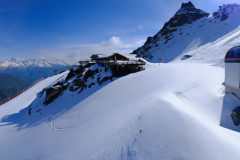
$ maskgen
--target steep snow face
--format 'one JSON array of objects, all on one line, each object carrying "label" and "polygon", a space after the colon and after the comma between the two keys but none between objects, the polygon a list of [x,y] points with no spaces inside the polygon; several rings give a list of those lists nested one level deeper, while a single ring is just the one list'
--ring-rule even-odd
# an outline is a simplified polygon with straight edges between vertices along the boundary
[{"label": "steep snow face", "polygon": [[197,48],[193,50],[191,50],[180,55],[174,60],[175,62],[192,63],[210,63],[210,64],[222,67],[224,67],[224,58],[229,49],[230,49],[235,46],[239,46],[240,44],[240,27],[239,27],[234,30],[226,35],[216,40],[217,41],[210,42]]},{"label": "steep snow face", "polygon": [[33,82],[41,78],[42,77],[46,78],[55,74],[55,72],[59,72],[67,69],[67,66],[72,66],[74,63],[70,61],[67,61],[59,59],[41,59],[43,58],[35,59],[28,59],[12,58],[11,60],[2,62],[0,64],[0,72],[7,73],[17,77],[26,79],[31,82]]},{"label": "steep snow face", "polygon": [[[133,52],[135,54],[146,59],[147,60],[153,62],[157,62],[158,58],[162,58],[162,62],[168,62],[172,61],[181,56],[181,58],[186,55],[191,51],[193,51],[201,46],[215,41],[236,29],[240,24],[240,18],[239,20],[240,12],[240,6],[236,4],[228,5],[221,6],[218,11],[208,16],[208,14],[200,10],[195,8],[191,3],[186,3],[188,4],[183,4],[181,8],[164,26],[154,37],[149,37],[144,45]],[[232,48],[231,44],[229,44],[229,48]],[[189,59],[189,56],[184,57]]]},{"label": "steep snow face", "polygon": [[[44,107],[44,112],[29,116],[28,111],[28,105],[35,99],[37,91],[40,96],[40,89],[34,88],[10,102],[0,107],[1,120],[0,125],[0,154],[2,159],[84,159],[98,160],[101,159],[114,159],[118,160],[133,159],[144,159],[148,160],[163,159],[183,159],[187,160],[198,159],[238,160],[240,158],[239,147],[240,134],[225,128],[237,129],[232,126],[228,108],[234,108],[234,104],[239,104],[240,100],[234,99],[234,103],[228,103],[233,97],[229,95],[224,96],[224,87],[222,84],[224,80],[224,69],[204,64],[190,64],[171,63],[159,65],[153,64],[149,64],[146,70],[141,72],[117,79],[92,95],[80,101],[81,97],[77,94],[68,93],[68,98],[60,98],[49,105]],[[65,79],[67,75],[64,73],[61,75],[54,77],[56,84],[60,79]],[[55,84],[43,80],[39,85],[46,84]],[[40,103],[32,103],[31,107],[37,108]],[[226,114],[221,114],[222,107],[227,110]],[[221,120],[222,127],[219,125]]]}]

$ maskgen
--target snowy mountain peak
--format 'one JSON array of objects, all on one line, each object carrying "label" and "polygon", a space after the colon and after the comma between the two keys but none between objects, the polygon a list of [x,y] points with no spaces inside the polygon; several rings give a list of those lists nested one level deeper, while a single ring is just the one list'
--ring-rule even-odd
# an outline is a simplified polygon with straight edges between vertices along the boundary
[{"label": "snowy mountain peak", "polygon": [[10,61],[12,62],[16,62],[18,60],[15,58],[11,58]]},{"label": "snowy mountain peak", "polygon": [[[227,51],[228,50],[236,45],[239,45],[239,38],[240,12],[240,5],[236,4],[231,4],[220,6],[218,10],[211,15],[199,9],[196,9],[192,3],[188,2],[189,3],[183,3],[181,7],[169,21],[165,23],[163,27],[157,34],[152,37],[149,37],[144,45],[139,48],[132,53],[149,61],[154,62],[158,62],[159,57],[163,60],[160,62],[168,62],[176,60],[184,61],[187,59],[189,60],[194,59],[197,61],[206,61],[210,59],[214,63],[220,66],[224,65],[223,64],[223,58]],[[213,47],[211,52],[205,48],[207,44],[213,46],[212,44],[217,44]],[[199,48],[206,54],[200,56],[196,56],[201,52],[194,52]],[[218,55],[209,58],[209,53]],[[207,56],[207,58],[203,59],[202,56]],[[219,50],[219,46],[223,48]],[[218,59],[216,63],[216,56]]]},{"label": "snowy mountain peak", "polygon": [[195,7],[190,1],[187,3],[182,3],[181,7],[171,19],[166,23],[165,24],[163,28],[164,30],[167,27],[176,27],[183,26],[185,24],[190,24],[195,21],[203,17],[206,17],[210,14],[196,8]]},{"label": "snowy mountain peak", "polygon": [[221,20],[222,21],[223,21],[229,18],[230,17],[236,15],[234,16],[238,15],[239,17],[240,11],[240,5],[236,4],[229,4],[225,5],[225,3],[223,6],[219,6],[219,10],[217,10],[217,11],[213,13],[213,16],[216,18],[220,18]]},{"label": "snowy mountain peak", "polygon": [[[209,15],[209,13],[207,13],[199,9],[195,8],[195,6],[190,1],[187,3],[182,3],[181,7],[169,21],[165,23],[162,29],[153,37],[149,37],[144,45],[131,53],[137,55],[148,60],[152,61],[153,57],[154,57],[151,52],[151,51],[153,47],[158,48],[159,48],[163,45],[167,44],[170,40],[174,38],[174,33],[181,30],[181,27],[184,27],[184,25],[188,25],[200,19],[205,17],[206,19]],[[159,45],[160,40],[164,44],[160,44]],[[183,32],[178,33],[181,35],[182,33]]]},{"label": "snowy mountain peak", "polygon": [[181,9],[190,8],[195,8],[195,7],[190,0],[188,3],[183,3],[182,2]]}]

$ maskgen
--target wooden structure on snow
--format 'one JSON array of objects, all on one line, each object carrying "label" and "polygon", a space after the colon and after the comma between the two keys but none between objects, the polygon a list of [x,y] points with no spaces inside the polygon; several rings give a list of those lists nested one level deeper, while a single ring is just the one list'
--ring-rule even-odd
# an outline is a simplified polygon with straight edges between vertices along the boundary
[{"label": "wooden structure on snow", "polygon": [[114,54],[106,56],[107,55],[95,54],[90,57],[92,61],[118,61],[116,60],[125,61],[129,61],[129,58],[126,57],[118,53],[114,53]]},{"label": "wooden structure on snow", "polygon": [[90,57],[92,59],[90,60],[79,61],[80,64],[83,65],[87,64],[90,65],[98,64],[104,67],[111,67],[112,70],[115,71],[116,75],[119,71],[119,75],[123,75],[126,73],[120,73],[123,71],[128,73],[132,73],[137,72],[143,70],[146,63],[146,62],[140,59],[136,60],[131,60],[127,57],[118,53],[115,53],[111,55],[95,54]]}]

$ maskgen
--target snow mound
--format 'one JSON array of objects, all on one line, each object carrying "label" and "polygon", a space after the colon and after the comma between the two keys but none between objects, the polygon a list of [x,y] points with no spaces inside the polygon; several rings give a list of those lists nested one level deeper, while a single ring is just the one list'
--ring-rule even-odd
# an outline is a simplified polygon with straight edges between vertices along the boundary
[{"label": "snow mound", "polygon": [[[220,126],[220,121],[223,127],[229,119],[221,118],[222,112],[222,107],[228,107],[228,104],[224,102],[224,86],[222,84],[224,80],[224,69],[204,64],[193,64],[173,63],[157,65],[149,63],[146,70],[138,73],[129,75],[118,79],[107,85],[82,101],[71,107],[73,101],[80,98],[74,94],[72,99],[58,99],[46,107],[51,108],[51,118],[45,118],[42,113],[43,118],[35,121],[33,125],[28,126],[25,122],[32,123],[27,113],[23,114],[21,110],[17,113],[6,112],[6,110],[14,109],[17,99],[12,101],[12,105],[7,104],[0,108],[1,117],[0,138],[1,142],[0,147],[1,158],[6,159],[115,159],[123,160],[128,159],[193,159],[214,159],[223,160],[227,159],[236,160],[240,159],[239,148],[240,134]],[[61,112],[54,112],[60,107],[66,108]],[[34,87],[28,93],[36,93]],[[26,95],[22,95],[21,100],[27,99]],[[54,77],[57,83],[60,76]],[[34,98],[31,98],[28,103],[32,102]],[[22,123],[26,127],[21,127]],[[225,98],[229,99],[226,94]],[[236,103],[240,101],[235,100]]]}]

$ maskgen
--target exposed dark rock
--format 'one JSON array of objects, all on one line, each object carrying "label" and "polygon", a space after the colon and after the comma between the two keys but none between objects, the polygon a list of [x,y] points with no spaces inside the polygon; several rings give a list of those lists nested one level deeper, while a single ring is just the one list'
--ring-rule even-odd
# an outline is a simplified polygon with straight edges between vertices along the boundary
[{"label": "exposed dark rock", "polygon": [[78,92],[79,94],[85,89],[87,88],[85,87],[81,87],[80,91]]},{"label": "exposed dark rock", "polygon": [[110,69],[107,67],[105,67],[104,70],[106,72]]},{"label": "exposed dark rock", "polygon": [[98,73],[99,73],[99,69],[97,69],[93,72]]},{"label": "exposed dark rock", "polygon": [[237,108],[233,110],[231,115],[234,125],[237,126],[240,124],[240,106],[238,107]]},{"label": "exposed dark rock", "polygon": [[74,70],[75,74],[78,75],[83,73],[85,69],[85,67],[81,66],[78,67],[78,68]]},{"label": "exposed dark rock", "polygon": [[164,26],[160,31],[159,33],[163,35],[165,35],[173,32],[176,31],[176,28],[173,27],[179,27],[184,25],[185,24],[190,24],[195,21],[203,17],[206,17],[210,14],[198,9],[197,10],[191,2],[187,2],[189,3],[183,3],[181,7],[176,13],[168,22],[164,24]]},{"label": "exposed dark rock", "polygon": [[75,76],[74,70],[75,69],[71,68],[69,73],[66,78],[66,82],[67,81],[71,78]]},{"label": "exposed dark rock", "polygon": [[95,64],[93,63],[88,63],[83,67],[88,68],[89,68]]},{"label": "exposed dark rock", "polygon": [[63,84],[61,89],[64,90],[65,90],[69,87],[70,83],[65,83],[67,84]]},{"label": "exposed dark rock", "polygon": [[73,85],[71,86],[70,86],[69,90],[73,92],[77,90],[82,87],[82,88],[87,86],[85,84],[81,79],[76,79],[73,81]]},{"label": "exposed dark rock", "polygon": [[49,104],[60,95],[61,95],[61,93],[69,87],[69,83],[67,83],[63,85],[58,87],[52,87],[45,89],[46,95],[45,102],[44,100],[44,105],[48,105]]},{"label": "exposed dark rock", "polygon": [[184,55],[181,59],[181,60],[185,60],[191,58],[193,56],[191,55]]},{"label": "exposed dark rock", "polygon": [[30,107],[28,111],[28,114],[31,115],[32,108]]},{"label": "exposed dark rock", "polygon": [[94,85],[96,84],[92,82],[88,87],[89,88],[90,88]]},{"label": "exposed dark rock", "polygon": [[99,76],[97,79],[97,83],[99,83],[101,78]]},{"label": "exposed dark rock", "polygon": [[46,98],[44,102],[45,105],[48,105],[49,104],[60,95],[61,91],[62,91],[61,88],[54,87],[56,88],[52,87],[51,88],[47,88],[45,91],[46,91]]},{"label": "exposed dark rock", "polygon": [[94,73],[90,68],[85,74],[83,78],[84,82],[86,82],[88,78],[93,76],[94,74]]},{"label": "exposed dark rock", "polygon": [[152,43],[153,39],[153,37],[148,37],[144,45],[146,45]]},{"label": "exposed dark rock", "polygon": [[62,82],[58,82],[52,86],[55,86],[53,87],[60,85],[60,86],[64,84]]},{"label": "exposed dark rock", "polygon": [[109,80],[111,78],[107,77],[104,77],[99,83],[99,85],[103,85],[101,84]]},{"label": "exposed dark rock", "polygon": [[222,16],[221,21],[223,21],[227,19],[228,19],[229,14],[227,13],[223,13]]}]

